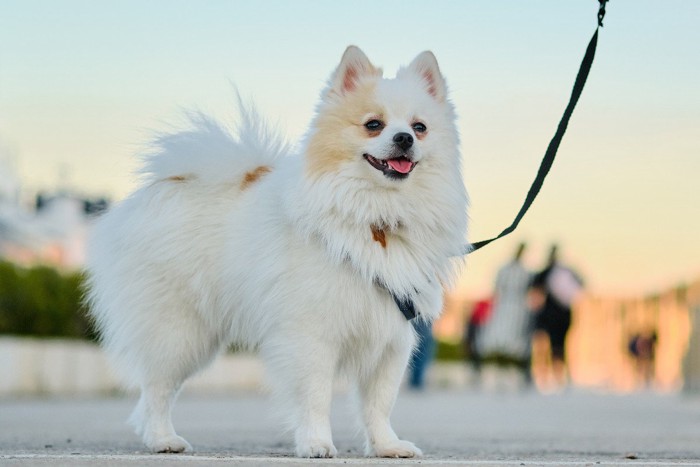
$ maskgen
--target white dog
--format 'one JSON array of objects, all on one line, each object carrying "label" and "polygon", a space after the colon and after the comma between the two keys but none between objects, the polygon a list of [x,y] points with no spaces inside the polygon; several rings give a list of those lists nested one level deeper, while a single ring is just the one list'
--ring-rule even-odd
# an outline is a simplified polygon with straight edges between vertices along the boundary
[{"label": "white dog", "polygon": [[326,88],[300,154],[291,154],[253,112],[244,110],[236,137],[203,115],[192,118],[193,129],[159,138],[143,172],[149,176],[144,185],[98,220],[89,243],[89,302],[106,350],[131,385],[140,387],[141,397],[131,419],[148,447],[157,452],[181,452],[192,447],[174,431],[170,412],[182,383],[205,366],[227,345],[234,343],[257,350],[265,361],[270,388],[289,411],[295,434],[296,454],[302,457],[333,457],[337,452],[332,440],[329,418],[334,377],[342,373],[357,383],[369,455],[410,458],[422,453],[413,443],[399,439],[388,421],[415,339],[412,325],[397,306],[397,300],[413,304],[419,319],[433,320],[441,312],[443,287],[451,283],[465,241],[468,201],[463,182],[454,111],[433,53],[424,52],[392,79],[386,79],[358,48],[349,46]]}]

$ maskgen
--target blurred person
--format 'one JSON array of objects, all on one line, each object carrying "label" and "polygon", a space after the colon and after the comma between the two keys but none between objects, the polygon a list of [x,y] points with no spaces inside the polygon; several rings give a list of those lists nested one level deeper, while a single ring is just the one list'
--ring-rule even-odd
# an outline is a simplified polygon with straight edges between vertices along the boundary
[{"label": "blurred person", "polygon": [[465,353],[475,373],[479,374],[481,367],[482,358],[478,346],[478,342],[483,328],[488,321],[492,310],[492,298],[488,298],[477,301],[474,305],[466,326],[464,337]]},{"label": "blurred person", "polygon": [[425,376],[428,368],[434,356],[435,350],[435,341],[432,330],[432,323],[423,319],[414,319],[413,323],[418,341],[417,345],[413,351],[409,365],[409,388],[416,390],[422,390],[425,386]]},{"label": "blurred person", "polygon": [[558,247],[555,243],[551,248],[546,267],[534,276],[531,286],[530,302],[535,312],[535,333],[533,346],[548,345],[549,365],[539,364],[536,371],[541,385],[547,389],[557,390],[565,387],[568,382],[568,374],[565,349],[566,345],[566,339],[571,323],[571,308],[572,304],[583,288],[583,282],[579,275],[559,260],[558,255]]},{"label": "blurred person", "polygon": [[637,379],[642,382],[643,387],[650,387],[654,380],[655,352],[658,336],[655,330],[637,333],[631,336],[628,345],[628,350],[634,361]]},{"label": "blurred person", "polygon": [[533,328],[533,317],[528,307],[527,300],[528,291],[532,280],[532,273],[522,264],[522,258],[527,246],[526,243],[519,243],[512,259],[499,269],[495,280],[493,310],[490,319],[486,324],[478,341],[479,353],[485,357],[491,357],[517,366],[522,372],[525,382],[529,384],[531,380],[530,364],[531,346],[531,339]]}]

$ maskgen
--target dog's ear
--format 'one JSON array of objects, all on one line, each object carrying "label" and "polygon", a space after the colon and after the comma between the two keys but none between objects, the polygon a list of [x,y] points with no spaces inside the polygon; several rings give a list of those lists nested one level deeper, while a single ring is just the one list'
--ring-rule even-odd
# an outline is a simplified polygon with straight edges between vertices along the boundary
[{"label": "dog's ear", "polygon": [[447,97],[447,85],[441,73],[436,59],[433,53],[429,51],[424,51],[415,58],[407,68],[403,69],[399,72],[399,77],[408,72],[415,74],[425,83],[427,92],[440,102],[444,102]]},{"label": "dog's ear", "polygon": [[382,73],[382,69],[374,67],[365,54],[357,46],[350,46],[345,50],[340,63],[331,78],[329,93],[335,93],[343,95],[354,90],[362,79],[368,77],[381,77]]}]

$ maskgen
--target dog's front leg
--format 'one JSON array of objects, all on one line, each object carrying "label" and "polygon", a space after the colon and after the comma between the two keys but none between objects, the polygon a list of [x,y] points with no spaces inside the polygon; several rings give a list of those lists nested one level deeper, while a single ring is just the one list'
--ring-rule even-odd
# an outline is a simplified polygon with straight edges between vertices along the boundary
[{"label": "dog's front leg", "polygon": [[388,346],[375,369],[359,379],[359,387],[363,405],[363,414],[366,430],[366,454],[381,457],[393,457],[408,458],[422,456],[422,451],[409,441],[400,440],[392,428],[390,422],[390,415],[394,405],[398,391],[412,348],[412,339],[406,339]]},{"label": "dog's front leg", "polygon": [[332,392],[332,383],[333,373],[331,372],[328,377],[315,374],[309,375],[298,396],[298,404],[297,426],[295,432],[296,456],[301,457],[324,458],[335,457],[338,453],[333,443],[330,422],[330,415]]},{"label": "dog's front leg", "polygon": [[[297,337],[294,346],[274,346],[274,353],[267,353],[272,388],[279,402],[292,409],[292,423],[295,434],[295,452],[298,457],[323,458],[336,457],[337,451],[332,440],[330,417],[333,381],[336,367],[335,352],[329,347],[308,339],[304,340]],[[292,338],[283,338],[276,339],[276,343],[282,340],[293,342]]]}]

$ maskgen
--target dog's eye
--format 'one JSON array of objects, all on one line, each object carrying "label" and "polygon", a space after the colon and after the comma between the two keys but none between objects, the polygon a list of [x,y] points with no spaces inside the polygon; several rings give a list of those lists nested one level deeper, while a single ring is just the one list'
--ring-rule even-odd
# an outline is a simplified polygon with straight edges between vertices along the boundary
[{"label": "dog's eye", "polygon": [[420,122],[417,122],[412,125],[413,130],[417,133],[423,133],[427,131],[427,129],[426,125]]},{"label": "dog's eye", "polygon": [[369,130],[374,132],[379,131],[381,131],[384,127],[384,123],[377,119],[373,119],[367,122],[366,122],[364,126]]}]

